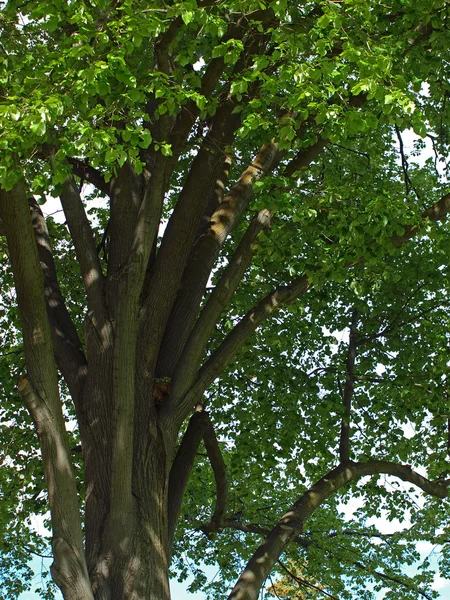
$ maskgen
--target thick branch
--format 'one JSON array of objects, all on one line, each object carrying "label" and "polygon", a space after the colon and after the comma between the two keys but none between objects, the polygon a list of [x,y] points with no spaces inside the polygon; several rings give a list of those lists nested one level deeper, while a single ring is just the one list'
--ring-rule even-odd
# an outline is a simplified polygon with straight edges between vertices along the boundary
[{"label": "thick branch", "polygon": [[54,562],[52,566],[52,576],[68,600],[89,600],[93,598],[86,567],[76,486],[70,459],[70,453],[59,394],[58,383],[44,294],[44,283],[28,203],[23,185],[19,183],[9,192],[0,189],[0,216],[5,228],[15,285],[24,342],[25,358],[29,376],[20,381],[19,390],[33,419],[40,442],[52,520]]},{"label": "thick branch", "polygon": [[117,295],[114,284],[119,278],[125,267],[130,254],[133,241],[133,236],[142,199],[143,183],[143,177],[136,175],[130,162],[125,162],[111,184],[110,221],[109,231],[110,239],[108,265],[108,274],[109,288],[110,310],[113,309]]},{"label": "thick branch", "polygon": [[288,543],[294,541],[303,529],[304,523],[325,500],[350,482],[358,479],[366,475],[387,474],[393,475],[418,487],[426,493],[441,498],[447,497],[448,489],[446,485],[430,481],[411,469],[411,467],[383,461],[370,461],[363,463],[355,463],[350,461],[340,465],[326,475],[298,499],[289,511],[284,515],[252,556],[234,588],[229,596],[229,600],[257,600],[259,590]]},{"label": "thick branch", "polygon": [[163,341],[159,359],[162,370],[158,370],[158,376],[172,376],[176,364],[194,324],[209,277],[222,247],[229,234],[235,227],[242,213],[248,206],[253,196],[253,184],[273,168],[279,155],[276,144],[272,143],[262,147],[258,154],[253,161],[245,170],[215,211],[210,220],[209,229],[200,238],[192,249],[181,283],[181,288],[170,317],[168,328]]},{"label": "thick branch", "polygon": [[63,184],[60,198],[74,245],[84,284],[86,290],[89,318],[96,329],[101,340],[104,334],[103,276],[99,259],[97,252],[91,227],[88,219],[78,190],[73,178],[68,177]]},{"label": "thick branch", "polygon": [[141,354],[144,362],[145,375],[151,375],[156,365],[157,356],[164,332],[180,283],[183,271],[201,219],[204,214],[211,192],[217,179],[221,176],[223,169],[224,147],[231,142],[240,119],[239,115],[232,115],[233,104],[229,103],[217,112],[212,129],[208,137],[208,142],[204,144],[195,158],[167,227],[154,264],[154,271],[148,286],[149,293],[143,302],[141,334],[142,346]]},{"label": "thick branch", "polygon": [[339,451],[341,464],[350,460],[350,430],[351,408],[351,403],[353,394],[354,382],[354,377],[357,341],[356,324],[357,324],[358,312],[354,309],[352,315],[349,338],[348,355],[347,353],[346,368],[347,374],[343,394],[344,413],[342,418]]},{"label": "thick branch", "polygon": [[236,354],[263,321],[280,308],[288,305],[300,296],[306,293],[309,288],[308,278],[304,275],[295,279],[288,285],[278,288],[270,293],[245,315],[206,362],[200,370],[197,379],[185,396],[180,404],[180,410],[183,411],[192,406],[193,398],[198,397],[234,358]]},{"label": "thick branch", "polygon": [[172,393],[175,400],[182,396],[191,383],[197,369],[198,369],[208,341],[218,319],[223,311],[230,301],[247,269],[250,265],[260,232],[270,226],[271,214],[269,210],[262,210],[255,217],[247,229],[238,247],[232,256],[230,261],[210,295],[194,327],[177,365],[172,386]]},{"label": "thick branch", "polygon": [[80,422],[80,395],[87,371],[87,363],[77,331],[68,312],[58,284],[57,275],[45,219],[39,206],[33,197],[29,201],[32,218],[32,222],[38,250],[39,257],[44,278],[44,290],[55,358],[58,366],[67,384],[76,408],[78,418]]},{"label": "thick branch", "polygon": [[292,160],[287,165],[284,170],[283,175],[287,177],[293,176],[303,169],[309,166],[326,146],[330,142],[322,137],[317,142],[308,148],[300,150]]}]

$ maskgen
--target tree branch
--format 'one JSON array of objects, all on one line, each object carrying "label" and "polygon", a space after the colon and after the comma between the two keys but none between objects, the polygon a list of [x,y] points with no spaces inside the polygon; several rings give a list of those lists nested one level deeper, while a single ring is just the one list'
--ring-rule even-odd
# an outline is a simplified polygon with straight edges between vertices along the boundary
[{"label": "tree branch", "polygon": [[247,229],[241,241],[204,306],[180,357],[174,376],[172,384],[172,394],[173,402],[182,397],[191,383],[196,371],[200,365],[200,362],[211,334],[220,315],[230,301],[247,269],[250,265],[260,232],[270,226],[271,214],[269,210],[262,210],[256,215]]},{"label": "tree branch", "polygon": [[284,564],[281,560],[277,560],[278,563],[288,575],[290,577],[300,585],[298,586],[302,586],[313,589],[319,592],[325,596],[333,599],[334,600],[338,600],[337,597],[327,592],[321,588],[298,576],[291,572]]},{"label": "tree branch", "polygon": [[448,486],[437,482],[431,482],[407,466],[383,461],[369,461],[361,463],[349,462],[340,465],[328,473],[299,498],[287,513],[283,516],[251,558],[227,600],[256,600],[261,587],[288,543],[293,541],[302,531],[305,522],[325,500],[350,482],[358,479],[366,475],[387,474],[393,475],[418,487],[426,493],[441,498],[448,497]]},{"label": "tree branch", "polygon": [[64,421],[58,387],[57,371],[55,363],[44,295],[44,282],[27,199],[24,184],[18,183],[9,193],[0,188],[0,217],[5,228],[16,291],[23,337],[26,363],[29,375],[20,381],[19,391],[33,419],[40,442],[52,521],[53,535],[52,543],[54,559],[52,567],[52,576],[68,600],[93,599],[84,553],[80,514],[75,480],[70,460],[70,451]]},{"label": "tree branch", "polygon": [[109,183],[106,183],[101,173],[96,169],[76,158],[67,157],[67,161],[72,167],[72,172],[81,179],[93,185],[104,194],[108,196],[110,195],[110,187]]},{"label": "tree branch", "polygon": [[[428,220],[432,222],[437,222],[445,218],[450,210],[450,193],[444,196],[436,203],[422,212],[421,216],[421,220],[424,221]],[[397,248],[401,246],[407,241],[416,235],[420,230],[420,225],[406,225],[403,235],[394,234],[391,239],[393,245]]]},{"label": "tree branch", "polygon": [[158,253],[153,266],[153,274],[148,284],[148,294],[143,300],[141,323],[141,344],[140,355],[142,356],[144,377],[151,377],[156,366],[157,357],[164,332],[180,283],[183,271],[201,219],[204,214],[214,184],[223,172],[224,147],[230,144],[241,117],[232,113],[235,104],[230,102],[217,111],[208,139],[194,158],[193,163],[168,224]]},{"label": "tree branch", "polygon": [[57,276],[46,223],[42,212],[34,197],[28,200],[30,206],[33,228],[38,250],[39,257],[44,278],[44,290],[55,358],[58,366],[67,384],[75,405],[78,421],[80,422],[81,411],[80,402],[80,396],[87,372],[87,363],[77,331],[68,312],[58,284]]},{"label": "tree branch", "polygon": [[358,316],[358,311],[354,309],[352,315],[349,338],[349,342],[346,366],[347,375],[343,393],[343,399],[344,411],[341,424],[341,428],[339,452],[341,464],[350,460],[350,430],[351,408],[351,403],[353,394],[354,382],[355,361],[357,352],[357,338],[356,327]]},{"label": "tree branch", "polygon": [[[209,418],[209,422],[204,433],[203,438],[208,457],[214,474],[216,489],[216,502],[213,516],[210,521],[213,530],[220,528],[225,516],[227,506],[228,492],[228,484],[226,471],[226,467],[211,420]],[[208,532],[208,523],[201,529],[205,532]]]},{"label": "tree branch", "polygon": [[169,481],[168,500],[168,527],[169,547],[172,547],[174,533],[181,509],[183,497],[187,483],[197,452],[205,431],[209,423],[209,418],[200,403],[192,416],[183,437],[171,468]]},{"label": "tree branch", "polygon": [[157,376],[172,376],[177,362],[196,319],[209,277],[222,247],[229,234],[235,227],[242,213],[248,206],[253,196],[253,184],[274,167],[279,156],[276,144],[272,143],[262,147],[258,154],[253,161],[244,171],[238,180],[232,187],[211,217],[209,228],[199,239],[192,250],[181,280],[181,288],[179,292],[169,320],[168,327],[161,348]]},{"label": "tree branch", "polygon": [[74,245],[86,292],[88,307],[88,317],[102,343],[106,343],[104,337],[106,333],[104,325],[105,320],[103,298],[103,275],[90,224],[84,209],[80,194],[72,177],[68,177],[63,184],[60,198]]},{"label": "tree branch", "polygon": [[281,307],[288,305],[300,296],[306,293],[309,288],[308,278],[303,275],[293,280],[289,285],[279,287],[270,293],[248,312],[227,336],[199,371],[198,377],[179,404],[179,410],[183,412],[192,405],[193,399],[203,393],[210,384],[234,358],[238,351],[254,332],[260,324]]}]

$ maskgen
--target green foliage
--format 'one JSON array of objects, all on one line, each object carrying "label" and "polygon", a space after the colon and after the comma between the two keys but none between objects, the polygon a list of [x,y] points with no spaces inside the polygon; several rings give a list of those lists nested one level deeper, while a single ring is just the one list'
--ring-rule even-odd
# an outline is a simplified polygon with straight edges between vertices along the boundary
[{"label": "green foliage", "polygon": [[[449,132],[448,7],[444,0],[379,2],[345,1],[165,2],[91,0],[8,2],[0,10],[0,185],[8,191],[23,175],[32,194],[57,196],[70,168],[70,159],[81,159],[99,171],[107,183],[127,161],[141,174],[147,148],[170,158],[174,149],[164,135],[164,123],[194,108],[200,112],[185,149],[178,159],[161,219],[169,218],[193,158],[225,91],[240,120],[234,145],[223,150],[234,157],[230,180],[239,175],[261,145],[275,138],[284,153],[276,170],[256,184],[250,214],[267,207],[276,213],[271,229],[261,234],[253,263],[221,319],[208,348],[209,355],[245,313],[266,294],[305,272],[313,289],[262,326],[208,392],[209,411],[220,440],[230,483],[229,515],[239,514],[239,521],[270,529],[294,501],[337,462],[350,318],[357,309],[359,337],[352,417],[352,459],[382,459],[409,464],[434,480],[449,469],[449,225],[424,222],[420,214],[447,192]],[[301,576],[340,598],[374,598],[373,590],[392,587],[385,597],[418,598],[424,588],[431,598],[432,570],[426,565],[411,579],[402,575],[402,566],[419,563],[418,540],[439,543],[440,573],[450,578],[448,501],[425,500],[407,487],[382,478],[365,480],[327,501],[307,523],[304,542],[289,549],[286,559],[305,566]],[[0,357],[1,423],[0,596],[13,599],[29,585],[29,552],[45,552],[49,545],[30,528],[30,516],[47,513],[39,453],[30,420],[14,389],[25,368],[7,250],[2,241],[0,321],[3,341]],[[191,591],[204,590],[209,599],[222,597],[258,544],[260,535],[231,529],[207,536],[200,531],[215,509],[214,477],[203,451],[197,458],[186,495],[175,543],[173,573],[181,579],[194,575]],[[86,306],[71,240],[65,226],[48,220],[62,293],[81,334]],[[270,7],[278,22],[266,31],[255,17],[251,36],[268,36],[265,48],[245,64],[239,64],[246,41],[226,34],[231,16],[244,13],[251,22],[253,13]],[[96,205],[102,194],[85,187],[85,201],[103,261],[107,254],[106,227],[110,210]],[[290,178],[282,170],[296,152],[307,150],[321,138],[329,142],[315,162]],[[174,22],[179,28],[171,44],[171,73],[154,67],[158,41]],[[202,81],[212,60],[222,59],[222,73],[217,89],[203,93]],[[403,134],[411,130],[417,135],[406,166],[399,154],[395,127]],[[389,539],[376,530],[376,517],[408,523]],[[244,218],[225,245],[225,258],[232,255],[248,223]],[[417,227],[416,239],[397,249],[391,239]],[[432,140],[434,155],[425,162],[418,159],[426,139]],[[202,565],[219,565],[220,576],[208,583]],[[353,501],[359,507],[349,521],[341,509]],[[73,419],[73,409],[65,391],[67,420]],[[213,284],[219,280],[225,260],[213,272]],[[78,443],[76,430],[70,440],[73,447]]]}]

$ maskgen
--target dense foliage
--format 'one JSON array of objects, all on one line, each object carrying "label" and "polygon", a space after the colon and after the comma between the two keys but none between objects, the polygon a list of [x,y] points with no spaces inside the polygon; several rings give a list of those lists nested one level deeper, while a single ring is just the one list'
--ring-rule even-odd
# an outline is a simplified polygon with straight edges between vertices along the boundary
[{"label": "dense foliage", "polygon": [[[117,598],[168,599],[159,588],[138,589],[129,574],[144,568],[155,580],[155,559],[143,550],[141,567],[130,567],[123,547],[128,522],[134,547],[150,547],[142,532],[156,513],[161,523],[162,571],[183,579],[193,574],[192,590],[204,590],[208,598],[225,598],[265,536],[269,535],[274,581],[290,564],[302,583],[298,598],[371,598],[382,588],[388,598],[438,598],[432,587],[435,569],[450,578],[449,507],[445,492],[450,474],[449,331],[450,310],[448,157],[450,142],[449,4],[443,0],[342,1],[188,0],[8,0],[0,10],[0,145],[1,289],[1,485],[0,596],[13,599],[30,585],[29,556],[52,551],[32,525],[51,509],[53,529],[66,519],[85,535],[88,565],[80,559],[80,581],[88,571],[93,592],[67,592],[63,567],[53,576],[67,598],[111,598],[105,588],[119,589]],[[56,477],[59,442],[75,471],[76,494]],[[39,403],[53,415],[62,410],[68,434],[45,428]],[[48,197],[61,197],[65,220],[45,218]],[[432,543],[439,553],[433,563],[416,549],[419,541]],[[28,242],[36,240],[44,277],[37,271]],[[379,532],[379,518],[397,522],[394,533]],[[34,230],[28,225],[21,205],[29,197]],[[246,598],[245,577],[229,598]],[[59,396],[52,386],[53,353],[57,364]],[[218,565],[219,574],[209,582],[203,566]],[[81,524],[77,524],[69,497],[80,504]],[[48,312],[30,313],[45,299]],[[171,519],[178,524],[170,551]],[[405,566],[415,565],[416,575],[405,575]],[[61,509],[47,487],[63,500]],[[105,564],[117,574],[104,576]],[[48,451],[48,436],[58,442]],[[42,326],[43,346],[36,332]]]}]

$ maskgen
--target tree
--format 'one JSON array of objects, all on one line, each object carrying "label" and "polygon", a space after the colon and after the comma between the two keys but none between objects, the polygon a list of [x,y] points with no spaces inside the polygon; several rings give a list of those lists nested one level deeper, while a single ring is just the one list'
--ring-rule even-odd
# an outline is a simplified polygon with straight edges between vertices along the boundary
[{"label": "tree", "polygon": [[[448,226],[445,221],[450,202],[446,180],[449,139],[448,7],[444,0],[376,2],[187,0],[183,2],[9,0],[0,11],[1,104],[0,215],[4,235],[3,300],[5,402],[2,406],[6,467],[2,479],[8,495],[3,507],[5,588],[10,595],[20,584],[11,575],[27,551],[42,547],[23,525],[30,514],[51,509],[53,577],[66,599],[169,599],[169,566],[184,576],[187,557],[220,563],[222,575],[209,589],[222,598],[243,562],[248,561],[228,598],[254,600],[282,553],[306,564],[305,576],[338,597],[370,597],[369,581],[405,598],[432,597],[429,569],[411,579],[401,574],[401,565],[418,559],[414,543],[420,538],[443,544],[441,572],[447,573],[448,367]],[[382,510],[391,518],[410,519],[410,527],[388,538],[364,521]],[[40,204],[50,194],[60,197],[66,225],[44,218]],[[360,498],[360,513],[348,524],[338,509],[349,496]],[[397,478],[433,497],[418,507],[407,486],[394,487]],[[436,155],[421,166],[413,157],[429,139]],[[406,129],[419,136],[411,158],[404,142]],[[194,587],[203,584],[199,564]],[[381,486],[379,475],[396,477]],[[350,332],[339,341],[331,332]],[[21,403],[12,388],[16,376]]]}]

